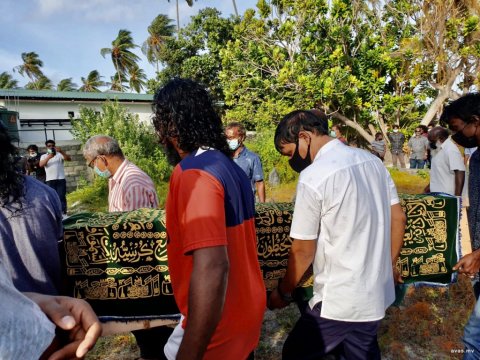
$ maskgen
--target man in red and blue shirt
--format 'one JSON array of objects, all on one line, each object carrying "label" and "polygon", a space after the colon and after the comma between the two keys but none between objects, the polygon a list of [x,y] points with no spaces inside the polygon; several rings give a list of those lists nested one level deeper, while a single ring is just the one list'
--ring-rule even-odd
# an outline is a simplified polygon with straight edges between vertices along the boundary
[{"label": "man in red and blue shirt", "polygon": [[254,217],[254,200],[250,182],[242,169],[233,162],[220,119],[214,110],[206,90],[191,80],[174,79],[155,94],[154,103],[155,115],[153,121],[157,133],[170,161],[176,166],[171,177],[166,209],[167,228],[169,240],[167,248],[169,268],[175,298],[183,318],[165,346],[165,354],[168,359],[246,359],[250,357],[259,340],[261,325],[266,304],[265,289],[257,257]]}]

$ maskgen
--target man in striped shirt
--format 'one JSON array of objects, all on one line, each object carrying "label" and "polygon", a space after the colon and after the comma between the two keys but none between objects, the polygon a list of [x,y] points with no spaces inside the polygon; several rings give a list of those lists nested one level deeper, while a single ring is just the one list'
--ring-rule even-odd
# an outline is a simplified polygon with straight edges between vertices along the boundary
[{"label": "man in striped shirt", "polygon": [[158,199],[153,181],[149,176],[135,165],[126,159],[116,140],[106,135],[97,135],[90,138],[86,143],[83,151],[89,167],[93,168],[96,174],[102,177],[109,179],[109,212],[129,211],[141,208],[158,208]]},{"label": "man in striped shirt", "polygon": [[[96,174],[102,177],[109,179],[109,195],[108,199],[109,207],[109,212],[130,211],[142,208],[158,208],[158,199],[154,184],[150,177],[135,165],[126,159],[117,141],[109,136],[103,135],[97,135],[88,139],[84,147],[83,153],[89,167],[93,168]],[[146,330],[140,330],[132,332],[136,338],[141,354],[141,359],[150,360],[165,359],[163,352],[163,348],[173,329],[166,327],[157,327]]]}]

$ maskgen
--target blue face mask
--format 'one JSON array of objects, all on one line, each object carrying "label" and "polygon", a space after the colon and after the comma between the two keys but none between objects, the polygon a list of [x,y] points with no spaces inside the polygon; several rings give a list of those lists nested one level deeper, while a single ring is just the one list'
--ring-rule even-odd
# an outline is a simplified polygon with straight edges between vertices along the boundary
[{"label": "blue face mask", "polygon": [[234,151],[237,150],[240,145],[238,139],[227,139],[228,147],[229,145],[230,150]]},{"label": "blue face mask", "polygon": [[103,172],[99,170],[99,169],[95,164],[94,170],[97,175],[103,178],[107,178],[107,179],[111,177],[111,172],[107,169],[106,168]]},{"label": "blue face mask", "polygon": [[330,136],[334,138],[336,138],[336,132],[333,130],[330,131]]}]

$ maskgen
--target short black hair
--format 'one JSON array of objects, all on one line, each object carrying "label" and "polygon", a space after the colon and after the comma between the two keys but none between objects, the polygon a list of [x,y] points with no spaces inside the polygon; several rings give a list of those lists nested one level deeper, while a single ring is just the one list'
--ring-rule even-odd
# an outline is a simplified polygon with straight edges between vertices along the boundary
[{"label": "short black hair", "polygon": [[54,145],[55,147],[55,141],[50,139],[45,142],[45,146],[46,146],[50,143]]},{"label": "short black hair", "polygon": [[423,132],[424,133],[428,133],[428,127],[425,125],[418,125],[417,128],[421,128]]},{"label": "short black hair", "polygon": [[34,144],[32,144],[27,147],[27,151],[31,150],[35,150],[33,151],[38,152],[38,146]]},{"label": "short black hair", "polygon": [[314,110],[300,110],[294,111],[288,114],[281,120],[276,129],[274,137],[274,142],[276,149],[280,152],[283,144],[294,143],[298,140],[298,135],[300,131],[310,131],[320,135],[328,135],[328,119],[325,113],[317,109]]},{"label": "short black hair", "polygon": [[458,118],[466,123],[470,123],[475,121],[474,116],[480,116],[480,93],[474,92],[475,93],[470,93],[463,96],[458,99],[453,101],[446,106],[445,107],[442,114],[440,118],[440,123],[444,126],[448,125],[448,122],[454,118]]},{"label": "short black hair", "polygon": [[167,83],[165,86],[155,92],[153,104],[153,124],[160,142],[165,145],[168,137],[177,138],[179,148],[187,152],[192,152],[201,147],[212,147],[222,152],[229,157],[233,154],[228,145],[220,117],[214,109],[213,102],[205,88],[194,80],[175,78]]}]

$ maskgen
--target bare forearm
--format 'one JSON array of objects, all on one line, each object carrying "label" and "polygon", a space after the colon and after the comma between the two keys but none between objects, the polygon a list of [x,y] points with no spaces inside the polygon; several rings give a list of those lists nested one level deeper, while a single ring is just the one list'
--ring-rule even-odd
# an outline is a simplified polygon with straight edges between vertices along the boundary
[{"label": "bare forearm", "polygon": [[[177,356],[177,360],[187,359],[191,360],[202,359],[213,334],[220,320],[222,315],[225,298],[229,268],[228,257],[223,246],[224,255],[220,253],[207,259],[206,257],[194,259],[194,264],[190,281],[189,298],[189,310],[185,332]],[[204,251],[208,249],[201,249]]]},{"label": "bare forearm", "polygon": [[465,171],[455,170],[455,196],[461,196],[462,194],[464,184],[465,176]]},{"label": "bare forearm", "polygon": [[391,254],[392,264],[395,264],[400,254],[401,249],[403,245],[404,234],[405,230],[406,221],[406,217],[400,204],[396,204],[391,207]]},{"label": "bare forearm", "polygon": [[257,182],[256,183],[256,187],[259,200],[259,202],[265,202],[265,197],[266,199],[265,192],[265,186],[264,181],[259,181]]},{"label": "bare forearm", "polygon": [[291,293],[295,288],[313,261],[316,249],[316,241],[298,240],[294,240],[291,248],[288,262],[287,271],[280,286],[283,293]]}]

